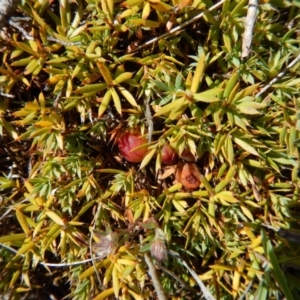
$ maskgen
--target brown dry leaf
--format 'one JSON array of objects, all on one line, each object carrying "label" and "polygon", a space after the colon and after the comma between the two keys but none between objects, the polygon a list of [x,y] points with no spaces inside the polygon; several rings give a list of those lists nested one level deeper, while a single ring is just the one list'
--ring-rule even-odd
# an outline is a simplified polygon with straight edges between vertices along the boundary
[{"label": "brown dry leaf", "polygon": [[175,173],[176,171],[176,167],[174,166],[169,166],[165,167],[162,169],[163,173],[158,175],[158,180],[163,180],[169,177]]},{"label": "brown dry leaf", "polygon": [[131,209],[127,208],[125,211],[124,215],[125,219],[129,221],[130,224],[133,224],[134,223],[134,219],[133,214]]}]

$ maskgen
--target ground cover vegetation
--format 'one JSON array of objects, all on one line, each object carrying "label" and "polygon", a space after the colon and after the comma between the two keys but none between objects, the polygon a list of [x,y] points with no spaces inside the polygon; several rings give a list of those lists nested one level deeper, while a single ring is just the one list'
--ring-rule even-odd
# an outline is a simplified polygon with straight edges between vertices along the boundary
[{"label": "ground cover vegetation", "polygon": [[[0,80],[0,294],[10,299],[50,299],[115,299],[166,299],[196,299],[299,299],[300,290],[299,269],[299,225],[300,65],[299,61],[300,9],[296,1],[266,0],[259,2],[250,55],[242,57],[242,40],[249,1],[225,0],[211,10],[219,2],[208,0],[127,0],[76,0],[70,1],[22,0],[15,9],[10,9],[1,31]],[[13,19],[17,26],[9,26],[6,22]]]}]

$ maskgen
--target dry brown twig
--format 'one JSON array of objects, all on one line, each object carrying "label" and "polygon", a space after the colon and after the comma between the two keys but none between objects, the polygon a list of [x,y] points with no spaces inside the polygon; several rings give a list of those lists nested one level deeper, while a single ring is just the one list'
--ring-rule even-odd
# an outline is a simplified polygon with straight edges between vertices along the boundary
[{"label": "dry brown twig", "polygon": [[[136,48],[135,48],[131,51],[128,52],[131,53],[132,53],[137,51],[162,39],[167,37],[168,36],[173,34],[177,31],[182,29],[192,23],[199,19],[203,16],[205,12],[201,12],[193,18],[178,26],[173,28],[168,32],[157,37],[151,40],[150,40]],[[222,5],[225,1],[226,0],[221,0],[221,1],[214,5],[210,7],[207,11],[211,11]]]},{"label": "dry brown twig", "polygon": [[9,98],[13,98],[16,96],[14,95],[5,93],[1,91],[0,92],[0,96],[1,96]]},{"label": "dry brown twig", "polygon": [[92,242],[95,229],[96,224],[102,207],[102,203],[99,203],[97,209],[97,211],[94,218],[94,223],[92,229],[90,238],[89,242],[89,246],[91,258],[92,263],[97,277],[98,282],[100,287],[102,287],[102,282],[98,271],[96,266],[95,259],[93,253],[92,246]]},{"label": "dry brown twig", "polygon": [[22,27],[22,24],[19,22],[14,20],[16,19],[12,18],[8,21],[8,23],[9,25],[15,28],[28,40],[33,40],[33,37],[28,34]]},{"label": "dry brown twig", "polygon": [[248,294],[254,282],[254,280],[252,280],[248,285],[243,293],[240,297],[239,300],[244,300]]},{"label": "dry brown twig", "polygon": [[14,14],[18,5],[20,1],[18,0],[0,0],[0,31],[5,27],[13,27],[17,29],[27,40],[33,40],[33,37],[29,35],[23,27],[21,23],[23,20],[28,21],[28,18],[24,17],[26,18],[15,17]]},{"label": "dry brown twig", "polygon": [[19,2],[19,0],[0,0],[0,29],[4,28],[3,27],[7,22],[7,21],[11,16],[15,10]]},{"label": "dry brown twig", "polygon": [[165,300],[167,299],[161,285],[159,280],[154,266],[150,257],[148,253],[147,253],[143,256],[145,257],[145,261],[148,266],[149,270],[148,271],[149,274],[152,279],[153,285],[155,289],[157,296],[158,300]]},{"label": "dry brown twig", "polygon": [[249,0],[247,15],[245,22],[245,28],[243,36],[242,47],[242,51],[241,58],[244,58],[248,57],[251,51],[252,39],[253,35],[253,31],[257,15],[258,9],[258,1],[256,0]]},{"label": "dry brown twig", "polygon": [[174,257],[180,260],[183,265],[185,266],[192,276],[197,283],[201,290],[203,294],[204,299],[209,300],[216,300],[205,286],[199,277],[194,270],[189,267],[188,265],[181,257],[177,252],[170,250],[169,253],[170,254]]},{"label": "dry brown twig", "polygon": [[[72,262],[70,263],[48,263],[39,261],[38,264],[45,267],[58,267],[56,268],[63,267],[67,267],[80,265],[86,263],[92,262],[92,260],[91,258],[85,260]],[[7,245],[0,243],[0,247],[4,248],[12,252],[13,253],[18,254],[18,251]],[[103,258],[102,256],[98,257],[95,257],[92,259],[96,260]],[[25,255],[23,254],[19,254],[20,257],[25,257]]]},{"label": "dry brown twig", "polygon": [[150,98],[148,97],[146,97],[144,101],[145,107],[145,115],[148,128],[148,142],[151,143],[152,139],[153,129],[154,127],[153,123],[153,119],[151,113],[150,104],[149,106]]},{"label": "dry brown twig", "polygon": [[281,78],[284,76],[287,71],[300,61],[300,52],[299,52],[295,59],[290,63],[289,63],[287,67],[274,78],[264,87],[260,90],[260,92],[255,95],[255,98],[257,98],[259,97],[266,91],[275,83]]},{"label": "dry brown twig", "polygon": [[199,293],[193,288],[186,283],[173,273],[173,272],[166,268],[161,265],[157,266],[163,271],[168,274],[181,284],[185,289],[189,289],[188,290],[196,295]]}]

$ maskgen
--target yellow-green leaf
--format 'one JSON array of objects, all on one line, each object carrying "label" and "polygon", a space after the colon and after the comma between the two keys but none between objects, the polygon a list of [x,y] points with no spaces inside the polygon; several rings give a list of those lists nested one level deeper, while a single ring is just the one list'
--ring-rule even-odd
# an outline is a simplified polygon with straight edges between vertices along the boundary
[{"label": "yellow-green leaf", "polygon": [[33,247],[34,249],[35,243],[32,241],[31,241],[27,243],[24,243],[20,249],[19,249],[17,254],[20,255],[21,255],[28,252],[28,250],[32,249]]},{"label": "yellow-green leaf", "polygon": [[49,210],[47,210],[46,212],[45,210],[45,214],[57,224],[62,226],[66,225],[65,224],[63,220],[58,214],[53,211]]},{"label": "yellow-green leaf", "polygon": [[122,3],[123,8],[124,7],[130,7],[139,5],[143,3],[145,1],[141,0],[128,0]]},{"label": "yellow-green leaf", "polygon": [[121,102],[119,96],[114,88],[113,87],[109,90],[111,90],[112,97],[117,111],[121,116],[122,113]]},{"label": "yellow-green leaf", "polygon": [[[83,279],[91,276],[95,273],[95,267],[93,266],[92,266],[87,269],[81,274],[80,273],[79,279]],[[107,259],[103,260],[101,262],[97,263],[96,264],[96,270],[100,269],[103,265],[107,263]]]},{"label": "yellow-green leaf", "polygon": [[106,110],[108,106],[111,99],[111,89],[108,89],[105,94],[103,98],[100,106],[98,112],[98,116],[101,117]]},{"label": "yellow-green leaf", "polygon": [[234,98],[232,102],[234,103],[240,99],[245,98],[243,97],[251,96],[258,87],[259,87],[260,83],[256,84],[255,84],[244,89],[237,93]]},{"label": "yellow-green leaf", "polygon": [[239,77],[239,75],[237,72],[233,74],[226,84],[225,91],[224,89],[223,97],[224,99],[228,98],[231,92],[235,86]]},{"label": "yellow-green leaf", "polygon": [[0,239],[0,243],[11,243],[15,241],[21,241],[25,239],[26,238],[26,234],[25,233],[21,233],[19,234],[13,234],[5,236],[1,236]]},{"label": "yellow-green leaf", "polygon": [[154,155],[156,151],[156,149],[152,149],[144,158],[141,163],[140,168],[141,169],[145,167],[150,161]]},{"label": "yellow-green leaf", "polygon": [[128,274],[129,276],[135,268],[136,267],[136,263],[133,265],[127,265],[123,270],[121,274],[121,279],[127,278]]},{"label": "yellow-green leaf", "polygon": [[19,60],[12,63],[11,62],[11,66],[17,67],[26,66],[32,61],[33,57],[31,55],[30,57],[24,58]]},{"label": "yellow-green leaf", "polygon": [[22,228],[25,234],[29,234],[30,233],[30,229],[26,220],[26,218],[24,214],[19,210],[17,208],[16,212],[16,216],[18,220],[18,221]]},{"label": "yellow-green leaf", "polygon": [[236,297],[238,294],[238,292],[240,288],[240,280],[241,274],[237,270],[235,271],[234,272],[234,273],[232,285],[232,292],[233,298],[237,298]]},{"label": "yellow-green leaf", "polygon": [[126,259],[119,259],[118,258],[117,263],[124,265],[126,265],[135,266],[137,262],[132,260]]},{"label": "yellow-green leaf", "polygon": [[204,175],[200,174],[200,180],[203,185],[210,194],[210,195],[214,195],[215,193],[213,189]]},{"label": "yellow-green leaf", "polygon": [[23,73],[24,75],[28,75],[34,72],[39,66],[39,60],[37,59],[32,59],[28,65],[26,67]]},{"label": "yellow-green leaf", "polygon": [[24,43],[15,41],[11,41],[11,44],[15,47],[25,51],[26,52],[35,57],[36,57],[36,53],[31,47]]},{"label": "yellow-green leaf", "polygon": [[250,145],[243,140],[238,138],[233,138],[236,144],[238,144],[241,148],[254,155],[259,156],[259,154],[255,149],[255,148]]},{"label": "yellow-green leaf", "polygon": [[166,105],[156,112],[155,116],[165,115],[170,113],[171,111],[172,110],[177,107],[182,107],[185,102],[186,102],[184,97],[182,97]]},{"label": "yellow-green leaf", "polygon": [[95,93],[95,94],[107,88],[107,84],[105,83],[101,83],[97,84],[85,85],[84,87],[78,88],[76,91],[75,89],[75,93],[80,94],[86,94]]},{"label": "yellow-green leaf", "polygon": [[117,86],[118,89],[125,98],[132,106],[136,107],[138,106],[135,99],[130,92],[123,87],[121,86]]},{"label": "yellow-green leaf", "polygon": [[192,93],[196,93],[201,83],[203,74],[204,74],[205,66],[205,58],[206,58],[204,53],[203,52],[198,61],[198,62],[195,73],[194,74],[192,81],[192,84],[190,89]]},{"label": "yellow-green leaf", "polygon": [[231,53],[232,53],[231,39],[230,38],[228,34],[223,34],[223,39],[225,46],[226,47],[228,52]]},{"label": "yellow-green leaf", "polygon": [[11,289],[15,284],[15,283],[19,278],[22,272],[20,271],[22,270],[16,270],[13,274],[13,275],[10,281],[9,286]]},{"label": "yellow-green leaf", "polygon": [[194,97],[194,100],[203,102],[208,103],[210,103],[220,101],[218,94],[223,90],[219,88],[213,88],[215,89],[208,90],[204,92],[194,94],[193,99]]},{"label": "yellow-green leaf", "polygon": [[14,127],[8,122],[3,118],[4,119],[0,119],[0,125],[1,127],[1,122],[3,126],[7,132],[12,138],[16,139],[18,138],[18,134]]},{"label": "yellow-green leaf", "polygon": [[97,300],[108,299],[108,296],[111,296],[114,292],[114,288],[111,288],[107,289],[102,292],[94,298],[93,299],[93,300]]},{"label": "yellow-green leaf", "polygon": [[133,73],[127,72],[121,74],[113,80],[113,84],[116,85],[128,80],[132,78]]},{"label": "yellow-green leaf", "polygon": [[147,1],[144,3],[144,5],[142,13],[142,19],[147,19],[151,11],[150,3]]},{"label": "yellow-green leaf", "polygon": [[151,2],[151,7],[156,10],[161,12],[168,13],[174,8],[174,7],[167,4],[161,1],[151,1],[150,4]]},{"label": "yellow-green leaf", "polygon": [[156,28],[160,27],[160,23],[155,21],[140,19],[130,19],[130,23],[132,23],[137,26],[139,26],[151,28]]},{"label": "yellow-green leaf", "polygon": [[119,273],[116,264],[113,269],[112,275],[113,283],[114,292],[116,299],[118,299],[120,284],[118,276],[119,274],[117,273]]},{"label": "yellow-green leaf", "polygon": [[107,85],[111,85],[113,80],[110,72],[108,68],[102,63],[98,62],[98,64],[97,64],[100,71]]},{"label": "yellow-green leaf", "polygon": [[231,203],[236,203],[240,201],[234,197],[232,192],[228,191],[223,191],[215,195],[218,198]]}]

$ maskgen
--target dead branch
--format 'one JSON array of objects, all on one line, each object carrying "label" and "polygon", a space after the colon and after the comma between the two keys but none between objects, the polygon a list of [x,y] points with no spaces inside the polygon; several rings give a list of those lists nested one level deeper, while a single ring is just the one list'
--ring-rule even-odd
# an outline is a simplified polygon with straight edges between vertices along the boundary
[{"label": "dead branch", "polygon": [[261,89],[259,93],[256,94],[255,98],[257,98],[259,97],[266,91],[275,83],[281,78],[283,77],[285,73],[297,63],[300,61],[300,52],[295,59],[281,72],[274,78],[263,88]]},{"label": "dead branch", "polygon": [[[177,31],[182,29],[192,23],[199,19],[203,16],[205,12],[201,12],[193,18],[182,24],[172,29],[168,32],[147,42],[140,46],[136,48],[135,48],[131,51],[128,52],[130,53],[135,52],[141,49],[158,41],[168,36],[173,34]],[[211,11],[220,6],[225,2],[225,0],[221,0],[221,1],[214,5],[209,8],[208,11]]]},{"label": "dead branch", "polygon": [[242,44],[242,51],[241,58],[245,58],[248,57],[251,51],[252,39],[253,35],[253,31],[257,15],[258,9],[258,1],[256,0],[249,0],[247,15],[245,23],[245,27]]}]

